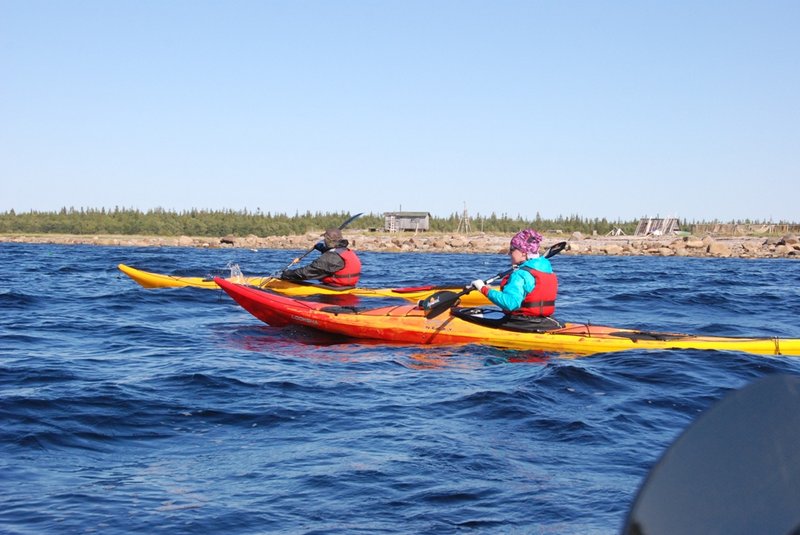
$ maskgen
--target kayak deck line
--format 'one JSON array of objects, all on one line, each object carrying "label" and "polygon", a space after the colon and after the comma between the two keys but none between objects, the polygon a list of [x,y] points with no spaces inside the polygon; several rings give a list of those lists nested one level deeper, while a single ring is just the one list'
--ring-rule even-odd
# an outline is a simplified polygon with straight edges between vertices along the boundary
[{"label": "kayak deck line", "polygon": [[589,323],[558,322],[559,327],[546,330],[522,330],[516,326],[504,328],[488,323],[486,318],[481,317],[482,323],[461,318],[467,308],[455,307],[446,316],[426,317],[423,309],[417,305],[394,305],[363,309],[350,307],[333,307],[329,304],[312,301],[304,301],[274,292],[236,284],[217,278],[216,283],[241,306],[261,321],[274,326],[301,325],[350,338],[391,343],[406,343],[428,345],[453,345],[476,344],[512,349],[549,351],[564,354],[584,355],[631,350],[704,350],[735,351],[761,355],[785,355],[800,356],[800,339],[768,337],[732,337],[663,332],[594,325]]}]

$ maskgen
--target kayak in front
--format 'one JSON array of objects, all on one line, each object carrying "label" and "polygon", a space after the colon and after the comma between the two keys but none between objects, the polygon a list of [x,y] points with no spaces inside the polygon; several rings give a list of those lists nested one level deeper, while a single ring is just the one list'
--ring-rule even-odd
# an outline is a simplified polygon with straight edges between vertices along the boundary
[{"label": "kayak in front", "polygon": [[800,356],[800,339],[720,337],[646,331],[573,323],[561,323],[545,317],[538,324],[510,323],[504,320],[490,318],[492,309],[453,308],[449,313],[430,318],[425,318],[425,311],[416,305],[386,306],[363,310],[352,307],[333,306],[323,303],[303,301],[256,288],[233,283],[217,277],[214,281],[240,305],[258,319],[273,326],[302,325],[326,332],[350,337],[413,344],[480,344],[512,349],[538,350],[578,354],[588,354],[640,349],[662,350],[673,349],[729,350],[764,355],[789,355]]},{"label": "kayak in front", "polygon": [[[266,288],[285,295],[297,297],[305,297],[313,295],[326,295],[330,296],[351,295],[362,297],[377,297],[381,298],[392,297],[400,298],[416,303],[440,291],[453,291],[458,292],[460,288],[444,287],[430,285],[404,288],[336,288],[308,282],[294,282],[267,276],[246,276],[239,274],[223,279],[233,283]],[[219,286],[215,283],[213,278],[168,275],[145,271],[120,263],[117,268],[145,288],[191,287],[218,290]],[[481,292],[472,292],[461,298],[461,303],[468,306],[489,304],[488,300]]]}]

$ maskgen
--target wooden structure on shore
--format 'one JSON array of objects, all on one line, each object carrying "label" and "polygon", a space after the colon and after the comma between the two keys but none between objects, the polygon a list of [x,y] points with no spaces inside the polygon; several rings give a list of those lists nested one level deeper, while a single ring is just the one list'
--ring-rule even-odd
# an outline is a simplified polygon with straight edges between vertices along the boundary
[{"label": "wooden structure on shore", "polygon": [[635,233],[636,236],[642,236],[653,235],[657,236],[675,234],[681,231],[677,218],[642,218],[638,224]]},{"label": "wooden structure on shore", "polygon": [[430,230],[430,224],[431,214],[427,212],[399,212],[388,212],[384,213],[384,230],[388,232],[411,231],[416,232]]}]

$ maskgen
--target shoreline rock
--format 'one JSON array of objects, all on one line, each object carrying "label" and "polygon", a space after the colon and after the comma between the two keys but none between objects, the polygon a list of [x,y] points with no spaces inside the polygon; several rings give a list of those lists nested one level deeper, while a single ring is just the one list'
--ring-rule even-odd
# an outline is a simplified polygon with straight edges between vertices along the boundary
[{"label": "shoreline rock", "polygon": [[[794,234],[780,237],[728,236],[596,236],[586,237],[577,232],[568,237],[560,235],[545,235],[544,247],[560,241],[568,241],[568,246],[561,254],[572,255],[635,256],[681,256],[731,258],[800,258],[800,241]],[[251,250],[266,249],[308,249],[319,240],[319,233],[300,235],[262,237],[255,236],[193,237],[186,236],[170,237],[109,235],[0,235],[0,243],[33,243],[71,245],[83,244],[105,246],[150,247],[246,248]],[[506,254],[511,234],[403,233],[375,233],[363,231],[345,231],[345,237],[355,251],[386,252],[408,252],[485,253]]]}]

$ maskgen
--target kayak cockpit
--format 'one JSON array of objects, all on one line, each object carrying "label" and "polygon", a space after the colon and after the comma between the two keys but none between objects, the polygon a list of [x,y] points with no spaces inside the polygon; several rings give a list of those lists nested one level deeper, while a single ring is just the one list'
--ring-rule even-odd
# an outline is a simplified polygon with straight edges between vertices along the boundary
[{"label": "kayak cockpit", "polygon": [[552,317],[515,316],[507,314],[499,309],[488,307],[456,307],[451,310],[451,315],[468,322],[488,327],[518,332],[525,332],[540,333],[564,328],[564,324]]}]

